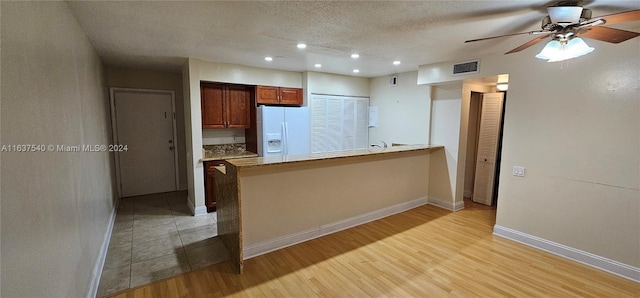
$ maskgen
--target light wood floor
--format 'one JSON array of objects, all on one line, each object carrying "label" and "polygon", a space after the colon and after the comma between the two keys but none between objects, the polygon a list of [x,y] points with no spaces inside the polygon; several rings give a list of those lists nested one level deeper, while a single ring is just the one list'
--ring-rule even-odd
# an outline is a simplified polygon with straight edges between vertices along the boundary
[{"label": "light wood floor", "polygon": [[451,212],[432,206],[424,206],[380,220],[245,261],[245,275],[235,275],[229,262],[222,263],[121,293],[114,297],[212,297],[227,296],[250,297],[312,297],[362,297],[381,296],[404,297],[494,297],[498,296],[529,297],[640,297],[640,284],[495,236],[491,234],[495,219],[495,209],[467,202],[466,209],[456,212]]}]

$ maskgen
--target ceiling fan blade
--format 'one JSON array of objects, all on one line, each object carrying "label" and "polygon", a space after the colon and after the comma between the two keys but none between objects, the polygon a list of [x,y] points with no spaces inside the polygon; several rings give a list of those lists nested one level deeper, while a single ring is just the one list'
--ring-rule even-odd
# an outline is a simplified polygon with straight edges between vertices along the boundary
[{"label": "ceiling fan blade", "polygon": [[589,20],[589,22],[601,19],[605,20],[607,25],[615,24],[640,20],[640,9],[638,10],[634,10],[618,13],[596,17]]},{"label": "ceiling fan blade", "polygon": [[640,36],[640,33],[618,29],[606,27],[597,26],[588,28],[586,32],[577,34],[581,37],[593,39],[613,43],[618,43]]},{"label": "ceiling fan blade", "polygon": [[538,37],[514,49],[504,54],[509,54],[521,51],[530,47],[544,40],[552,34],[546,34],[546,35]]},{"label": "ceiling fan blade", "polygon": [[492,39],[505,37],[512,36],[527,34],[546,34],[551,33],[548,31],[527,31],[529,32],[524,32],[508,34],[504,35],[489,37],[476,39],[470,40],[466,40],[465,43],[480,41],[488,40]]}]

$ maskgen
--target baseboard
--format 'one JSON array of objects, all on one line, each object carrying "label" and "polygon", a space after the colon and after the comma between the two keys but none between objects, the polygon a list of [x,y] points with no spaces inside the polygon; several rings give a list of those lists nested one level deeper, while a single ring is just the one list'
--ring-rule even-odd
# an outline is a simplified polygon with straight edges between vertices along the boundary
[{"label": "baseboard", "polygon": [[525,245],[545,251],[555,255],[581,263],[613,274],[640,283],[640,268],[635,267],[583,251],[528,234],[501,226],[495,224],[493,234],[495,235],[521,243]]},{"label": "baseboard", "polygon": [[468,190],[464,191],[463,196],[465,198],[471,198],[473,194],[473,192],[471,191],[466,191]]},{"label": "baseboard", "polygon": [[399,213],[427,204],[427,197],[422,197],[410,201],[398,204],[349,218],[296,233],[287,235],[246,247],[243,250],[243,257],[245,260],[280,249],[320,237],[343,230],[373,221],[395,214]]},{"label": "baseboard", "polygon": [[432,205],[451,211],[458,211],[464,209],[464,201],[454,202],[450,200],[445,200],[435,197],[429,197],[428,202],[428,204]]},{"label": "baseboard", "polygon": [[93,268],[91,282],[88,294],[87,295],[88,298],[97,297],[98,290],[99,284],[106,259],[107,252],[113,229],[115,221],[119,200],[115,198],[115,203],[111,213],[108,226],[101,246],[99,251],[98,258]]},{"label": "baseboard", "polygon": [[195,216],[208,215],[206,206],[202,206],[196,207],[195,206],[192,201],[188,198],[187,197],[187,202],[188,206],[192,212],[193,215]]},{"label": "baseboard", "polygon": [[187,190],[188,185],[185,183],[183,184],[179,184],[179,185],[178,188],[179,186],[178,190],[181,191]]},{"label": "baseboard", "polygon": [[457,211],[461,210],[465,208],[464,205],[464,201],[459,201],[455,202],[453,211]]}]

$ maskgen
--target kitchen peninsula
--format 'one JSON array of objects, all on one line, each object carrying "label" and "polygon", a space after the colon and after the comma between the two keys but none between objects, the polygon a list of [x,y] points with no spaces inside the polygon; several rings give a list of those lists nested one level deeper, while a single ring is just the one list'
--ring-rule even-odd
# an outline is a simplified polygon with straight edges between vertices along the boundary
[{"label": "kitchen peninsula", "polygon": [[216,168],[216,195],[219,199],[218,206],[218,233],[228,250],[231,259],[239,273],[243,272],[243,260],[374,220],[426,204],[427,200],[430,152],[442,148],[442,146],[415,145],[291,156],[245,158],[225,161],[225,166]]}]

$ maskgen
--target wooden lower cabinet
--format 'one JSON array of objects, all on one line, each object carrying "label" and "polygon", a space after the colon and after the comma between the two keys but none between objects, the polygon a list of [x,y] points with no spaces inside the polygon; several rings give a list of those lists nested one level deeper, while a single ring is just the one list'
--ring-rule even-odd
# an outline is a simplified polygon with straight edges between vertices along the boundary
[{"label": "wooden lower cabinet", "polygon": [[205,204],[207,208],[207,212],[212,212],[216,210],[215,185],[215,167],[225,164],[223,160],[215,160],[213,161],[205,161],[204,164],[205,186]]}]

